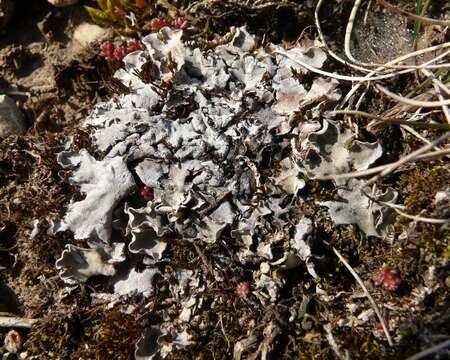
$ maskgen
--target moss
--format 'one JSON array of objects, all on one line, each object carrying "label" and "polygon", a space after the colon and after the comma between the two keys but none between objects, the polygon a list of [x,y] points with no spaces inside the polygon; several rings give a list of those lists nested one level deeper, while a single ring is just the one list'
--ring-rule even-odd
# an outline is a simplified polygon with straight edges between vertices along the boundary
[{"label": "moss", "polygon": [[[90,327],[84,336],[84,342],[89,345],[90,351],[86,349],[86,353],[101,354],[106,358],[123,359],[128,359],[133,358],[135,344],[142,334],[142,328],[136,320],[134,315],[125,314],[116,308],[111,310],[103,312],[99,318],[96,327]],[[80,358],[83,357],[85,350],[80,347],[78,351]]]},{"label": "moss", "polygon": [[447,246],[446,250],[444,251],[443,256],[450,259],[450,242]]},{"label": "moss", "polygon": [[429,252],[438,256],[445,256],[447,250],[449,245],[448,238],[448,232],[437,225],[425,223],[419,223],[417,229],[420,234],[420,242]]},{"label": "moss", "polygon": [[331,181],[321,181],[309,179],[305,178],[306,186],[300,190],[301,196],[306,196],[316,201],[328,201],[335,200],[335,201],[339,199],[336,188],[333,185]]},{"label": "moss", "polygon": [[[96,0],[98,7],[84,6],[93,21],[101,25],[113,27],[115,31],[122,35],[134,35],[140,32],[147,33],[151,30],[151,27],[149,19],[156,17],[160,17],[164,14],[160,11],[166,9],[157,7],[155,3],[144,0],[134,0],[125,2],[118,0],[109,0],[108,2],[100,0]],[[128,18],[127,14],[132,12],[135,16],[133,23]]]},{"label": "moss", "polygon": [[429,165],[419,165],[418,167],[411,171],[400,176],[400,179],[397,184],[397,188],[405,198],[405,204],[411,213],[418,213],[423,210],[432,211],[434,210],[434,199],[437,192],[446,190],[450,183],[450,173],[442,167],[429,167]]},{"label": "moss", "polygon": [[127,359],[133,358],[135,344],[142,333],[142,327],[136,319],[136,314],[124,314],[119,308],[107,309],[105,305],[88,309],[86,304],[68,308],[64,307],[43,318],[31,331],[27,346],[31,353],[49,359],[98,359],[102,358]]},{"label": "moss", "polygon": [[[427,163],[420,165],[414,169],[400,176],[396,186],[403,198],[408,212],[412,214],[436,218],[442,218],[446,216],[436,207],[434,200],[437,192],[446,190],[450,183],[450,174],[447,169]],[[418,222],[416,226],[416,243],[431,253],[440,256],[445,256],[448,244],[446,229],[441,227],[440,225],[423,222]]]}]

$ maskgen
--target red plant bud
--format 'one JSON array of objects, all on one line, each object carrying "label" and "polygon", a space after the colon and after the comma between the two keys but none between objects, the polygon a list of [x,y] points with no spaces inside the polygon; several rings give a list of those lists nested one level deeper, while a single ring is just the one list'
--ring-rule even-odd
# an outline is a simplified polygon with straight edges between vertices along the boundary
[{"label": "red plant bud", "polygon": [[241,298],[245,298],[248,294],[250,291],[250,284],[246,281],[245,281],[238,284],[235,290],[236,295]]},{"label": "red plant bud", "polygon": [[113,59],[114,55],[115,48],[114,44],[110,41],[105,41],[100,47],[100,56],[104,57],[107,61],[111,61]]},{"label": "red plant bud", "polygon": [[126,49],[122,46],[118,47],[117,46],[114,50],[114,58],[117,60],[121,61],[124,57],[126,55],[125,50]]},{"label": "red plant bud", "polygon": [[188,20],[184,17],[180,17],[176,19],[175,19],[172,26],[176,29],[186,29],[189,25],[189,24]]},{"label": "red plant bud", "polygon": [[131,40],[127,42],[126,48],[126,52],[128,53],[139,50],[142,50],[143,46],[141,41],[139,40]]},{"label": "red plant bud", "polygon": [[384,264],[381,268],[374,272],[372,278],[375,284],[379,286],[382,286],[385,290],[390,291],[396,291],[398,288],[401,282],[400,274],[398,270],[385,265]]},{"label": "red plant bud", "polygon": [[376,322],[374,325],[374,329],[376,333],[380,336],[384,337],[385,336],[385,332],[381,323],[380,322]]},{"label": "red plant bud", "polygon": [[152,31],[155,32],[159,31],[162,28],[166,26],[169,26],[169,23],[163,18],[156,18],[152,19],[150,24],[151,28]]},{"label": "red plant bud", "polygon": [[140,194],[144,199],[144,200],[149,201],[153,200],[154,196],[154,194],[153,189],[147,186],[144,186],[141,191]]}]

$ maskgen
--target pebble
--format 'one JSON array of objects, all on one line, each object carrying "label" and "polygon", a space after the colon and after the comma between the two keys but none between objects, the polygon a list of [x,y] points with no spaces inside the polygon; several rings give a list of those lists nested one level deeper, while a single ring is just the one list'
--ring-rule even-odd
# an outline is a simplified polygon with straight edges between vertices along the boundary
[{"label": "pebble", "polygon": [[113,33],[109,30],[94,24],[86,23],[86,22],[79,25],[74,31],[73,36],[73,40],[75,41],[83,47],[86,47],[93,43],[102,41],[111,37]]},{"label": "pebble", "polygon": [[266,274],[270,272],[270,265],[266,262],[264,262],[260,264],[260,269],[261,273]]},{"label": "pebble", "polygon": [[21,335],[16,331],[14,330],[10,330],[6,335],[4,341],[4,346],[7,351],[14,354],[18,353],[21,349],[23,344],[23,341]]},{"label": "pebble", "polygon": [[25,121],[23,115],[16,105],[13,99],[6,95],[0,95],[0,138],[6,137],[6,136],[14,134],[18,135],[26,133],[26,126]]}]

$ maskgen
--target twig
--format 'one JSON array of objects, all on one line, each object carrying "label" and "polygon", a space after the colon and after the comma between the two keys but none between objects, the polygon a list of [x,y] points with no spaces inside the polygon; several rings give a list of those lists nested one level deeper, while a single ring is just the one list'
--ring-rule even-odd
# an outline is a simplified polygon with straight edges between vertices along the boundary
[{"label": "twig", "polygon": [[[344,46],[345,53],[348,59],[357,65],[362,66],[368,66],[373,67],[382,65],[383,64],[371,63],[367,63],[356,60],[351,53],[350,47],[351,37],[353,29],[354,22],[359,8],[362,0],[355,0],[347,23],[345,35]],[[403,14],[407,16],[410,14],[416,20],[425,23],[437,24],[446,26],[450,25],[450,21],[443,21],[426,18],[422,16],[418,16],[406,12]],[[383,0],[377,0],[384,4],[388,5]]]},{"label": "twig", "polygon": [[[320,0],[316,6],[315,11],[315,24],[321,41],[324,45],[328,53],[332,57],[345,65],[364,72],[370,73],[372,70],[354,64],[341,58],[334,52],[329,48],[327,44],[321,28],[319,17],[319,13],[324,0]],[[395,65],[394,66],[395,62],[399,62],[405,59],[403,55],[402,57],[400,57],[404,59],[397,61],[394,59],[394,63],[390,62],[385,64],[381,64],[367,63],[364,65],[373,67],[375,66],[380,67],[377,72],[383,69],[410,69],[431,68],[429,69],[436,68],[449,67],[450,64],[431,65],[427,64],[413,65]],[[407,56],[410,54],[406,54],[406,58],[411,57],[416,55]]]},{"label": "twig", "polygon": [[330,323],[328,323],[323,326],[323,327],[327,334],[327,336],[326,336],[331,348],[339,359],[344,360],[346,359],[341,352],[333,336],[332,331],[332,327]]},{"label": "twig", "polygon": [[[449,90],[447,88],[441,81],[437,79],[433,73],[425,69],[421,69],[421,72],[426,76],[427,76],[432,79],[433,85],[436,91],[438,97],[440,101],[445,101],[444,97],[442,93],[443,89],[447,94],[448,95],[449,94]],[[448,107],[445,105],[441,105],[442,109],[446,119],[448,124],[450,124],[450,115]]]},{"label": "twig", "polygon": [[6,95],[19,96],[25,96],[30,97],[31,94],[29,92],[21,91],[12,90],[10,91],[5,91]]},{"label": "twig", "polygon": [[418,107],[427,107],[425,108],[433,107],[437,107],[446,106],[450,105],[450,100],[436,101],[422,101],[409,98],[397,95],[393,93],[384,87],[376,83],[375,87],[380,91],[389,97],[390,97],[402,103]]},{"label": "twig", "polygon": [[334,115],[357,115],[362,116],[373,119],[386,124],[407,125],[420,128],[431,129],[443,130],[450,131],[450,125],[444,124],[432,124],[420,122],[414,122],[403,120],[393,119],[387,118],[387,119],[380,116],[361,111],[355,110],[334,110],[336,111],[331,111],[326,114],[333,116]]},{"label": "twig", "polygon": [[394,207],[390,204],[383,202],[379,203],[383,205],[391,208],[395,211],[400,215],[409,219],[411,219],[420,222],[424,222],[434,224],[445,224],[450,223],[450,219],[438,219],[434,218],[424,217],[417,215],[411,215],[404,212],[399,209]]},{"label": "twig", "polygon": [[30,319],[26,318],[14,317],[0,316],[0,327],[9,327],[28,328],[32,328],[30,327],[39,320],[36,319]]},{"label": "twig", "polygon": [[354,4],[352,8],[346,28],[344,48],[346,56],[353,62],[359,65],[364,65],[366,64],[360,62],[355,59],[351,53],[350,48],[350,43],[353,26],[356,16],[358,10],[361,3],[361,0],[355,0]]},{"label": "twig", "polygon": [[365,13],[363,20],[363,23],[366,27],[367,23],[369,11],[372,3],[372,0],[369,0],[368,3]]},{"label": "twig", "polygon": [[[400,125],[403,129],[411,134],[417,138],[425,144],[430,144],[431,142],[423,136],[408,125],[404,124],[406,125]],[[418,108],[413,116],[416,116],[421,110],[421,108]],[[435,146],[434,149],[438,151],[443,151],[437,146]],[[408,121],[409,122],[413,121],[411,117]],[[450,156],[446,155],[447,158],[450,158],[448,157]],[[370,126],[369,124],[368,128]]]},{"label": "twig", "polygon": [[[386,119],[383,117],[365,112],[356,110],[337,110],[335,111],[331,111],[325,114],[332,116],[341,114],[346,115],[357,115],[362,116],[373,119],[379,122],[387,124],[398,124],[402,128],[409,132],[420,140],[426,144],[430,144],[430,141],[429,141],[418,133],[410,127],[412,126],[420,128],[432,128],[444,130],[450,130],[450,125],[440,124],[432,124],[415,122],[403,120],[392,119],[388,118]],[[443,151],[436,146],[434,147],[438,152]],[[437,156],[434,153],[433,156]],[[370,124],[367,126],[370,127]]]},{"label": "twig", "polygon": [[[313,178],[319,180],[331,180],[338,179],[355,178],[362,177],[378,173],[388,168],[395,163],[389,163],[391,164],[382,165],[372,168],[365,170],[349,172],[349,173],[331,175],[319,177]],[[441,157],[446,156],[450,154],[450,148],[441,150],[430,152],[417,156],[416,160],[423,160],[437,157]]]},{"label": "twig", "polygon": [[226,191],[221,194],[207,207],[200,212],[200,216],[205,216],[209,215],[213,212],[224,203],[231,194],[231,191]]},{"label": "twig", "polygon": [[328,53],[328,54],[340,62],[346,65],[361,71],[366,72],[370,72],[368,69],[355,65],[345,60],[340,57],[329,48],[326,42],[325,38],[321,29],[319,17],[319,12],[321,8],[322,4],[324,0],[319,0],[315,9],[315,24],[321,41],[324,45],[325,46]]},{"label": "twig", "polygon": [[397,73],[393,73],[382,75],[370,77],[366,76],[365,77],[353,76],[349,76],[332,73],[318,69],[300,60],[293,57],[284,50],[276,50],[275,53],[282,55],[288,58],[292,61],[315,73],[337,79],[342,80],[354,82],[365,82],[369,81],[385,79],[393,77],[397,75],[414,71],[414,69],[410,69],[401,71]]},{"label": "twig", "polygon": [[199,247],[194,241],[193,243],[194,247],[196,251],[203,263],[207,272],[209,272],[213,277],[214,275],[213,271],[206,257],[202,251]]},{"label": "twig", "polygon": [[363,188],[375,182],[380,178],[387,175],[403,164],[410,161],[414,160],[420,155],[426,152],[431,149],[438,144],[450,137],[450,132],[446,132],[446,133],[442,135],[438,138],[429,144],[425,145],[424,146],[409,154],[403,158],[393,163],[379,174],[374,177],[370,179],[360,187]]},{"label": "twig", "polygon": [[[404,60],[410,57],[420,55],[426,52],[438,50],[442,48],[450,47],[450,42],[443,44],[439,45],[420,50],[407,54],[395,59],[376,69],[375,69],[365,76],[367,78],[377,73],[378,71],[383,69],[386,65],[390,65],[395,64]],[[359,88],[362,84],[356,84],[348,93],[342,102],[341,106],[344,105]],[[421,65],[427,65],[432,63],[448,55],[450,51],[447,51],[443,53],[426,62]],[[428,51],[421,52],[425,50]]]},{"label": "twig", "polygon": [[387,8],[392,11],[400,14],[423,24],[437,25],[446,26],[450,26],[450,20],[442,20],[434,19],[414,14],[399,8],[389,3],[384,0],[377,0],[381,5]]},{"label": "twig", "polygon": [[[442,94],[441,86],[440,88],[438,81],[437,83],[437,79],[433,79],[433,85],[437,93],[437,95],[439,99],[441,102],[445,100]],[[450,113],[448,108],[446,105],[442,105],[442,109],[445,117],[448,124],[450,124]]]},{"label": "twig", "polygon": [[362,289],[365,294],[369,300],[379,320],[386,336],[388,342],[390,346],[394,345],[391,337],[388,330],[386,322],[374,300],[368,291],[366,287],[361,279],[340,253],[337,249],[333,247],[334,252],[338,258],[350,272]]},{"label": "twig", "polygon": [[403,206],[397,205],[392,204],[375,199],[374,197],[369,195],[362,189],[361,188],[361,192],[370,200],[379,204],[388,207],[392,209],[400,215],[402,216],[416,221],[429,223],[436,224],[446,224],[450,222],[450,220],[448,219],[440,219],[418,216],[420,215],[411,215],[406,213],[399,209],[404,207]]},{"label": "twig", "polygon": [[230,342],[224,328],[223,323],[222,314],[220,314],[219,319],[221,330],[227,342],[227,352],[230,347]]}]

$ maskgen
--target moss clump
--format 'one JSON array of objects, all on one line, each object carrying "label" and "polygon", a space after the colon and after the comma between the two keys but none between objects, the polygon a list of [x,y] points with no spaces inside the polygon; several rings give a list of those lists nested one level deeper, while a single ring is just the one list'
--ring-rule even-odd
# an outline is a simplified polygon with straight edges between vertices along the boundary
[{"label": "moss clump", "polygon": [[439,226],[433,224],[423,223],[418,224],[418,230],[421,235],[421,244],[430,252],[436,255],[441,256],[447,257],[448,246],[450,246],[447,236],[447,232]]},{"label": "moss clump", "polygon": [[133,358],[134,354],[135,345],[142,333],[142,328],[136,320],[134,315],[125,314],[116,308],[109,311],[101,312],[101,316],[97,320],[97,326],[89,327],[84,336],[84,342],[90,345],[84,350],[81,346],[78,351],[79,358],[83,358],[88,355],[94,355],[103,354],[104,358],[127,359]]},{"label": "moss clump", "polygon": [[136,314],[125,314],[119,308],[107,309],[104,305],[89,310],[83,307],[81,309],[76,306],[57,312],[52,312],[49,316],[45,317],[32,329],[28,343],[28,349],[34,354],[47,359],[98,359],[102,358],[129,359],[134,357],[135,344],[141,335],[142,327],[136,319]]},{"label": "moss clump", "polygon": [[[424,164],[405,174],[401,175],[400,179],[397,183],[397,188],[404,198],[404,202],[408,212],[415,215],[418,214],[429,217],[438,218],[445,218],[445,214],[442,214],[442,209],[436,208],[435,197],[437,192],[446,191],[450,183],[450,174],[446,168],[437,166],[433,167],[428,164]],[[423,222],[418,222],[416,227],[418,243],[431,253],[445,256],[448,243],[446,239],[446,229],[440,225]]]},{"label": "moss clump", "polygon": [[405,198],[405,203],[408,210],[412,213],[417,213],[423,210],[426,210],[431,212],[435,210],[434,199],[437,192],[446,190],[450,183],[450,173],[445,168],[441,167],[428,168],[428,167],[421,165],[408,173],[401,175],[400,180],[397,185],[397,187]]},{"label": "moss clump", "polygon": [[302,196],[306,196],[311,199],[315,201],[329,201],[333,200],[335,201],[339,200],[339,196],[337,193],[336,189],[333,185],[331,181],[321,181],[310,179],[306,177],[304,178],[306,185],[304,188],[300,190]]}]

